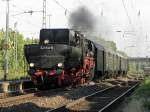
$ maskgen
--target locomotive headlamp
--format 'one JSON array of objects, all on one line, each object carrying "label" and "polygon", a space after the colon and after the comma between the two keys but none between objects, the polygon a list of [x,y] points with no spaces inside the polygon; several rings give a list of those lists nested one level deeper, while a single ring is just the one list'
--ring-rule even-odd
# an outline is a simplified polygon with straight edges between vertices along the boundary
[{"label": "locomotive headlamp", "polygon": [[44,44],[48,44],[49,42],[50,41],[46,39],[45,41],[44,39]]},{"label": "locomotive headlamp", "polygon": [[59,67],[63,67],[63,63],[58,63],[57,66]]},{"label": "locomotive headlamp", "polygon": [[34,63],[30,63],[29,67],[30,65],[30,67],[34,67]]}]

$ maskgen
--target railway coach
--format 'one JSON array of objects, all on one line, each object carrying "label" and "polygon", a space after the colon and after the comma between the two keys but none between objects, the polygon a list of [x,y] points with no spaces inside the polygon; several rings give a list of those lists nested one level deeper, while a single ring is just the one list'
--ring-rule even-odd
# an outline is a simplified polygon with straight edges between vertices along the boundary
[{"label": "railway coach", "polygon": [[120,54],[110,50],[111,49],[108,49],[99,44],[95,44],[97,43],[93,44],[95,45],[95,64],[96,62],[95,71],[95,77],[98,78],[104,79],[102,78],[116,77],[122,75],[120,76],[125,75],[126,75],[128,70],[128,62],[127,58],[121,55]]}]

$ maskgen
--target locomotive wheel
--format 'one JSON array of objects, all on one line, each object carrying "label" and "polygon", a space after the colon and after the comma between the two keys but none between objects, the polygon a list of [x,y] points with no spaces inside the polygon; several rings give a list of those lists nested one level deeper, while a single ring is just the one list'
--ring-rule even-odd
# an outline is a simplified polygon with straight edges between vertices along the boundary
[{"label": "locomotive wheel", "polygon": [[69,75],[65,75],[65,79],[63,81],[63,86],[70,86],[72,82],[71,81],[71,77]]},{"label": "locomotive wheel", "polygon": [[46,90],[46,87],[43,83],[42,85],[38,85],[36,86],[38,90]]},{"label": "locomotive wheel", "polygon": [[56,88],[58,86],[53,84],[47,83],[44,84],[38,85],[36,86],[38,90],[47,90],[52,88]]}]

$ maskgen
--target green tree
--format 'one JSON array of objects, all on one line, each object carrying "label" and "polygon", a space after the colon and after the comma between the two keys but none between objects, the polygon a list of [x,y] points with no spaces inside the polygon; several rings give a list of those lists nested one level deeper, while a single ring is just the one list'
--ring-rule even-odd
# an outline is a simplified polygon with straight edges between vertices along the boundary
[{"label": "green tree", "polygon": [[[8,55],[8,61],[9,65],[8,63],[9,71],[8,78],[11,79],[19,78],[20,77],[19,75],[23,73],[21,72],[24,71],[25,66],[27,66],[25,62],[24,53],[24,45],[26,44],[30,44],[36,41],[37,41],[37,39],[35,40],[27,38],[24,38],[23,35],[18,32],[16,32],[11,29],[9,29],[9,39],[8,44],[9,42]],[[3,73],[2,74],[3,70],[3,62],[4,47],[3,49],[4,43],[5,33],[2,28],[0,31],[0,71],[2,75]],[[14,38],[18,39],[17,40],[17,72],[16,70],[17,74],[17,76],[15,73],[14,75],[15,67],[15,59],[14,55],[15,49],[15,45]],[[0,80],[2,77],[3,76],[0,76]]]},{"label": "green tree", "polygon": [[117,50],[116,43],[112,41],[107,41],[102,38],[98,37],[94,37],[96,38],[95,41],[96,39],[96,43],[98,43],[105,47],[106,48],[110,49],[114,51],[116,51]]}]

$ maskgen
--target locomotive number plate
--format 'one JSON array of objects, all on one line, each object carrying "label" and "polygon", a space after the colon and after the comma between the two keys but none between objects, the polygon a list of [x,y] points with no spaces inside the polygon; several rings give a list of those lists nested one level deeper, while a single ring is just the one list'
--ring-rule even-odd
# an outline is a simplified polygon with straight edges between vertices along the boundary
[{"label": "locomotive number plate", "polygon": [[55,48],[52,46],[42,46],[39,48],[43,50],[44,49],[49,50],[53,50]]}]

